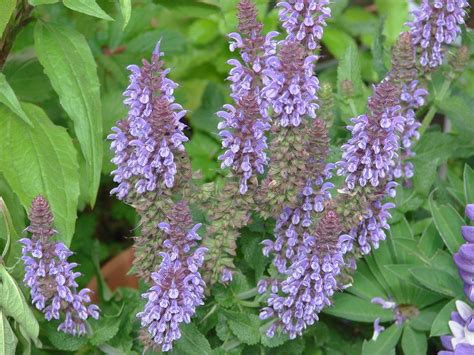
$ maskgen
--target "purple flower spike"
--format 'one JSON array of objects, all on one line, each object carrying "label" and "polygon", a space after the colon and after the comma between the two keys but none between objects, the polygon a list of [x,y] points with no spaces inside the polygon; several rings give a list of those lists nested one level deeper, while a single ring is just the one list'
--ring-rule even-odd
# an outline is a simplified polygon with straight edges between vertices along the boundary
[{"label": "purple flower spike", "polygon": [[187,114],[180,105],[174,102],[173,92],[178,85],[166,77],[170,70],[163,68],[164,63],[160,58],[163,54],[160,50],[159,41],[152,55],[151,62],[144,60],[141,68],[135,65],[127,66],[131,72],[130,79],[130,84],[124,93],[125,99],[124,103],[129,107],[128,120],[119,121],[116,127],[111,128],[115,132],[108,136],[115,155],[112,161],[117,167],[112,173],[118,186],[110,191],[120,199],[126,198],[131,190],[139,194],[160,189],[173,187],[177,168],[175,161],[175,155],[184,151],[183,143],[189,139],[183,133],[185,126],[180,120]]},{"label": "purple flower spike", "polygon": [[331,15],[331,11],[329,7],[330,0],[288,0],[277,3],[277,6],[281,8],[279,15],[283,27],[287,32],[287,40],[292,41],[298,41],[311,51],[316,50],[322,37],[326,21]]},{"label": "purple flower spike", "polygon": [[445,336],[441,337],[441,341],[446,350],[438,353],[444,355],[466,355],[474,353],[474,311],[469,305],[457,299],[456,304],[457,311],[451,314],[451,320],[448,322],[453,336]]},{"label": "purple flower spike", "polygon": [[145,328],[155,344],[161,351],[166,352],[172,349],[173,342],[181,337],[181,333],[179,327],[181,323],[190,323],[192,317],[195,313],[197,307],[203,304],[205,284],[200,274],[197,270],[202,266],[204,255],[206,248],[198,248],[194,253],[184,261],[177,259],[173,259],[169,253],[162,253],[163,261],[157,272],[152,273],[153,284],[149,291],[141,296],[148,300],[144,310],[136,315],[141,321],[141,325]]},{"label": "purple flower spike", "polygon": [[412,41],[414,45],[419,46],[421,53],[420,64],[425,67],[435,68],[443,63],[443,46],[451,44],[454,42],[461,31],[461,25],[465,23],[466,10],[469,5],[468,1],[464,0],[423,0],[421,6],[413,12],[414,20],[406,24],[411,28]]},{"label": "purple flower spike", "polygon": [[30,224],[26,229],[31,235],[31,239],[25,237],[19,241],[23,245],[21,258],[25,266],[24,284],[30,288],[32,302],[38,310],[42,311],[48,321],[52,319],[62,320],[57,330],[73,335],[84,335],[86,331],[86,320],[90,317],[99,319],[99,308],[94,304],[90,304],[91,300],[89,295],[92,291],[86,288],[79,291],[76,279],[81,273],[73,271],[78,264],[66,261],[73,253],[62,243],[52,241],[51,238],[57,233],[53,228],[53,217],[48,203],[41,195],[33,200],[29,214]]},{"label": "purple flower spike", "polygon": [[465,213],[466,215],[470,220],[474,222],[474,204],[469,204],[466,206]]},{"label": "purple flower spike", "polygon": [[[455,263],[459,271],[459,273],[464,283],[464,291],[467,298],[472,302],[474,302],[474,226],[462,226],[461,232],[467,243],[464,243],[453,257]],[[469,219],[473,221],[474,219],[472,214],[474,206],[473,204],[468,204],[465,211]]]}]

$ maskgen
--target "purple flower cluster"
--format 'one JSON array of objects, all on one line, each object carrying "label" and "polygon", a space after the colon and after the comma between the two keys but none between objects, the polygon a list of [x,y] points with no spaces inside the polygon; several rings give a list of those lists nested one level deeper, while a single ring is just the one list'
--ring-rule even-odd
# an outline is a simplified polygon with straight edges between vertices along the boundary
[{"label": "purple flower cluster", "polygon": [[421,55],[420,62],[423,67],[429,66],[431,68],[435,68],[442,64],[443,60],[443,45],[453,43],[461,31],[461,25],[465,23],[466,9],[469,5],[468,1],[464,0],[423,0],[421,6],[413,12],[414,20],[408,23],[412,36],[413,44],[421,47]]},{"label": "purple flower cluster", "polygon": [[[464,291],[467,298],[472,302],[474,302],[474,226],[462,226],[462,234],[467,243],[463,244],[454,256],[455,263],[458,268],[460,276],[464,283]],[[466,216],[472,221],[474,221],[474,204],[469,204],[466,208]]]},{"label": "purple flower cluster", "polygon": [[441,336],[442,345],[448,350],[439,352],[438,355],[469,355],[474,353],[474,310],[467,304],[458,300],[456,304],[457,311],[451,313],[451,320],[448,322],[453,336]]},{"label": "purple flower cluster", "polygon": [[[308,234],[305,235],[299,253],[285,272],[286,279],[278,283],[272,283],[272,291],[267,301],[268,307],[263,308],[260,314],[260,319],[267,319],[271,317],[277,318],[266,331],[269,337],[274,336],[276,329],[281,328],[292,339],[301,334],[304,329],[318,320],[318,313],[325,307],[331,304],[330,299],[336,290],[343,287],[335,280],[344,265],[344,254],[351,248],[351,237],[347,235],[340,235],[341,227],[338,216],[333,210],[329,209],[323,215],[313,236]],[[263,292],[265,284],[261,283],[258,288]]]},{"label": "purple flower cluster", "polygon": [[164,54],[160,50],[159,42],[153,52],[151,62],[143,60],[143,66],[131,65],[127,67],[131,71],[130,84],[124,93],[127,98],[124,102],[129,108],[128,119],[119,122],[108,137],[112,141],[111,147],[115,155],[112,161],[117,167],[112,173],[118,186],[110,191],[120,199],[125,199],[131,190],[140,194],[150,191],[155,191],[163,186],[167,188],[173,187],[177,168],[174,158],[175,153],[184,151],[183,143],[189,139],[182,133],[185,126],[180,120],[187,114],[180,105],[174,102],[173,92],[178,85],[168,78],[169,69],[163,69],[164,62],[159,58]]},{"label": "purple flower cluster", "polygon": [[315,119],[318,106],[316,103],[319,86],[319,82],[317,78],[314,74],[314,63],[317,59],[315,55],[306,56],[304,48],[297,41],[289,41],[283,43],[278,55],[271,56],[267,61],[267,65],[263,72],[263,84],[262,95],[265,105],[273,109],[275,116],[275,120],[278,125],[284,127],[291,126],[298,127],[306,115]]},{"label": "purple flower cluster", "polygon": [[279,15],[283,27],[288,33],[287,40],[293,41],[295,40],[300,42],[311,51],[316,50],[323,35],[324,28],[326,25],[326,21],[331,15],[331,11],[329,7],[330,0],[289,0],[280,2],[276,5],[281,7]]},{"label": "purple flower cluster", "polygon": [[30,225],[26,230],[31,233],[31,239],[25,237],[19,241],[23,244],[22,257],[25,269],[24,283],[30,288],[32,301],[36,308],[44,313],[47,320],[55,319],[60,320],[63,312],[64,318],[58,327],[59,331],[74,335],[84,335],[86,331],[85,321],[90,317],[99,319],[99,308],[94,304],[90,304],[91,300],[89,294],[91,290],[85,288],[77,292],[78,285],[75,279],[82,274],[74,271],[77,264],[68,262],[68,258],[73,254],[63,243],[51,241],[56,232],[53,228],[53,217],[48,203],[41,195],[34,199],[29,213]]}]

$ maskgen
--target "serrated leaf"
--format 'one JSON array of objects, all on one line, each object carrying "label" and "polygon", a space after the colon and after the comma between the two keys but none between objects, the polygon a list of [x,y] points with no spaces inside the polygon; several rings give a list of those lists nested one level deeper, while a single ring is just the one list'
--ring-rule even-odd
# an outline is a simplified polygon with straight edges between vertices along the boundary
[{"label": "serrated leaf", "polygon": [[18,99],[13,90],[2,73],[0,73],[0,102],[4,104],[26,123],[32,127],[31,121],[23,110]]},{"label": "serrated leaf", "polygon": [[34,32],[36,53],[60,99],[61,104],[74,123],[75,132],[79,141],[86,164],[86,171],[89,189],[86,194],[90,203],[94,205],[100,180],[103,151],[102,136],[102,120],[99,82],[96,71],[96,65],[90,49],[83,35],[69,28],[51,24],[43,24],[38,21]]},{"label": "serrated leaf", "polygon": [[472,169],[467,163],[464,168],[463,178],[464,180],[464,188],[465,200],[466,204],[469,204],[474,203],[474,169]]},{"label": "serrated leaf", "polygon": [[16,0],[4,0],[6,1],[2,1],[2,11],[0,11],[0,39],[9,21],[11,16],[13,13],[15,9],[16,4]]},{"label": "serrated leaf", "polygon": [[86,336],[78,337],[67,334],[63,332],[57,331],[57,325],[47,322],[46,324],[42,324],[42,331],[45,330],[46,336],[51,343],[57,350],[70,351],[77,351],[82,347],[87,344],[88,340]]},{"label": "serrated leaf", "polygon": [[27,303],[23,294],[16,282],[7,271],[4,266],[0,265],[0,276],[1,280],[0,289],[0,308],[6,316],[11,317],[23,327],[28,337],[36,342],[39,334],[39,325]]},{"label": "serrated leaf", "polygon": [[15,355],[16,351],[16,348],[18,341],[4,313],[0,309],[0,354],[5,355]]},{"label": "serrated leaf", "polygon": [[451,314],[455,309],[455,298],[447,303],[440,311],[434,320],[431,328],[430,337],[434,337],[449,334],[450,330],[448,323],[451,318]]},{"label": "serrated leaf", "polygon": [[402,347],[404,354],[423,355],[427,354],[427,340],[426,336],[424,332],[420,332],[413,329],[408,325],[404,327],[402,339]]},{"label": "serrated leaf", "polygon": [[225,310],[224,314],[228,322],[229,327],[234,335],[242,342],[246,344],[251,345],[257,344],[260,340],[260,334],[259,330],[260,322],[258,315],[239,313]]},{"label": "serrated leaf", "polygon": [[67,7],[72,10],[92,16],[110,21],[113,20],[107,13],[102,10],[95,0],[63,0],[63,4]]},{"label": "serrated leaf", "polygon": [[362,91],[363,84],[362,83],[361,69],[359,55],[356,45],[349,45],[346,50],[340,61],[337,71],[338,90],[341,95],[341,87],[345,81],[351,81],[353,86],[353,90],[356,95],[359,95]]},{"label": "serrated leaf", "polygon": [[382,332],[379,336],[376,341],[372,340],[368,342],[364,340],[362,355],[385,355],[393,350],[398,342],[402,333],[402,327],[394,324]]},{"label": "serrated leaf", "polygon": [[120,0],[120,6],[123,19],[123,29],[125,29],[131,17],[132,6],[131,5],[131,0]]},{"label": "serrated leaf", "polygon": [[450,274],[442,270],[436,270],[436,272],[433,272],[433,268],[429,267],[415,267],[417,268],[410,269],[410,273],[414,276],[417,281],[426,288],[444,295],[452,297],[456,297],[462,294],[462,283],[460,279],[456,279]]},{"label": "serrated leaf", "polygon": [[433,200],[433,192],[429,198],[429,204],[435,225],[443,240],[451,253],[452,254],[456,253],[464,242],[461,233],[461,227],[464,223],[463,219],[451,205],[440,205]]},{"label": "serrated leaf", "polygon": [[190,323],[182,326],[181,329],[182,337],[174,344],[172,354],[188,355],[193,355],[197,354],[201,355],[211,355],[212,351],[211,347],[208,341],[204,335],[200,332],[194,324]]},{"label": "serrated leaf", "polygon": [[112,317],[102,316],[99,320],[94,322],[95,327],[94,328],[94,332],[92,337],[90,340],[91,344],[96,346],[104,343],[108,341],[114,337],[118,333],[120,324],[120,317]]},{"label": "serrated leaf", "polygon": [[375,319],[380,318],[381,322],[393,320],[394,318],[393,312],[382,308],[379,305],[373,304],[369,301],[346,293],[339,293],[334,296],[333,301],[334,306],[326,308],[323,312],[331,315],[350,320],[370,323],[375,321]]},{"label": "serrated leaf", "polygon": [[428,195],[436,179],[437,175],[438,167],[440,163],[439,159],[435,158],[427,160],[428,159],[420,157],[418,158],[414,158],[412,161],[414,165],[416,173],[413,179],[414,188],[416,192],[422,196]]},{"label": "serrated leaf", "polygon": [[0,154],[0,170],[11,187],[18,196],[23,206],[28,210],[32,201],[37,195],[42,194],[48,199],[55,218],[55,226],[58,231],[58,239],[69,245],[74,232],[77,205],[79,193],[79,179],[77,157],[71,139],[64,128],[56,126],[52,123],[41,109],[31,104],[24,104],[23,108],[31,119],[35,127],[34,129],[15,117],[9,110],[0,107],[0,152],[9,152]]}]

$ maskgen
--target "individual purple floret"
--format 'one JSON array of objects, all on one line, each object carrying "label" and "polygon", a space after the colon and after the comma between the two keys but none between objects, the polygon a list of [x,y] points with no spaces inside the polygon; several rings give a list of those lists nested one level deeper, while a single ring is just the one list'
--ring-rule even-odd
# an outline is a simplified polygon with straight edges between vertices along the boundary
[{"label": "individual purple floret", "polygon": [[438,352],[438,355],[469,355],[474,353],[474,310],[467,304],[457,299],[456,304],[457,312],[451,312],[451,320],[448,322],[453,336],[441,336],[441,342],[446,350]]},{"label": "individual purple floret", "polygon": [[421,48],[420,64],[425,67],[435,68],[443,63],[443,46],[446,44],[452,44],[461,32],[461,25],[465,23],[466,10],[469,5],[468,1],[464,0],[423,0],[421,6],[413,12],[414,20],[406,24],[410,27],[413,44]]},{"label": "individual purple floret", "polygon": [[120,199],[125,199],[131,190],[140,194],[150,191],[155,191],[162,187],[173,188],[177,167],[174,159],[175,153],[184,151],[183,143],[189,139],[182,133],[185,126],[180,120],[187,114],[180,105],[174,102],[173,92],[178,85],[168,78],[169,69],[163,69],[164,62],[159,58],[164,54],[160,50],[159,41],[152,55],[151,62],[144,60],[141,68],[135,64],[127,67],[131,71],[130,84],[123,95],[127,97],[124,102],[130,108],[127,119],[119,122],[108,137],[112,141],[111,148],[115,154],[112,162],[118,167],[112,173],[118,186],[110,191]]},{"label": "individual purple floret", "polygon": [[180,326],[181,323],[189,323],[196,310],[196,307],[204,303],[204,294],[205,284],[198,270],[202,265],[206,248],[198,248],[192,255],[183,260],[177,259],[173,259],[173,255],[169,253],[162,253],[163,260],[157,272],[152,273],[153,286],[148,291],[141,296],[148,300],[144,310],[136,315],[141,321],[141,326],[144,327],[153,340],[155,347],[164,352],[171,350],[173,342],[181,337]]},{"label": "individual purple floret", "polygon": [[[391,300],[386,300],[380,297],[375,297],[370,301],[374,304],[378,304],[379,305],[384,309],[388,309],[393,310],[395,317],[395,324],[399,326],[403,324],[407,318],[403,313],[397,303]],[[376,326],[377,319],[374,323],[374,329]]]},{"label": "individual purple floret", "polygon": [[374,322],[374,330],[372,338],[373,341],[376,341],[380,334],[384,331],[385,331],[385,327],[381,326],[380,323],[380,318],[377,318]]},{"label": "individual purple floret", "polygon": [[273,110],[277,125],[284,127],[291,126],[298,127],[301,123],[305,115],[315,119],[318,106],[316,103],[317,99],[317,92],[319,89],[319,82],[317,78],[314,74],[314,63],[317,59],[315,55],[306,56],[304,49],[297,41],[290,41],[282,44],[279,54],[271,57],[267,61],[267,65],[263,72],[263,80],[264,86],[262,93],[265,105]]},{"label": "individual purple floret", "polygon": [[31,235],[31,239],[25,238],[19,240],[23,245],[21,258],[25,266],[24,282],[30,289],[32,301],[36,308],[44,313],[47,320],[56,319],[64,319],[59,325],[57,330],[74,335],[84,335],[86,331],[86,320],[90,317],[99,319],[99,308],[94,304],[90,304],[91,300],[89,294],[92,290],[85,288],[77,292],[78,285],[75,279],[82,274],[74,271],[77,264],[66,261],[73,254],[63,243],[51,241],[56,232],[53,228],[53,217],[48,203],[41,195],[33,200],[29,215],[30,225],[26,229]]},{"label": "individual purple floret", "polygon": [[305,251],[301,250],[299,255],[289,267],[285,274],[287,278],[279,284],[280,293],[273,290],[267,301],[268,307],[263,308],[260,314],[260,319],[267,319],[273,317],[277,318],[267,330],[267,336],[273,337],[277,329],[281,328],[292,339],[301,334],[304,329],[318,320],[318,313],[325,307],[331,304],[330,299],[336,290],[343,287],[336,280],[344,264],[344,255],[350,248],[346,245],[351,242],[351,237],[347,235],[340,235],[341,227],[337,214],[331,210],[327,210],[321,219],[314,236],[306,235],[302,247]]},{"label": "individual purple floret", "polygon": [[[474,226],[463,226],[461,230],[463,236],[467,243],[463,244],[454,256],[454,261],[459,271],[459,273],[464,283],[464,291],[467,298],[472,302],[474,302]],[[474,204],[468,204],[466,208],[466,216],[472,221],[474,221]]]},{"label": "individual purple floret", "polygon": [[357,185],[363,187],[370,185],[375,188],[392,175],[392,168],[398,155],[399,145],[399,134],[404,131],[405,118],[400,115],[400,106],[395,87],[387,81],[375,86],[373,96],[368,99],[369,114],[356,117],[352,119],[353,125],[347,127],[351,132],[352,136],[346,144],[342,145],[342,160],[337,163],[338,170],[336,174],[346,176],[346,182],[348,189],[353,190]]},{"label": "individual purple floret", "polygon": [[322,37],[326,21],[331,15],[331,11],[329,7],[330,0],[286,0],[278,3],[277,6],[281,7],[279,14],[283,28],[288,32],[287,40],[300,42],[312,52],[317,48]]}]

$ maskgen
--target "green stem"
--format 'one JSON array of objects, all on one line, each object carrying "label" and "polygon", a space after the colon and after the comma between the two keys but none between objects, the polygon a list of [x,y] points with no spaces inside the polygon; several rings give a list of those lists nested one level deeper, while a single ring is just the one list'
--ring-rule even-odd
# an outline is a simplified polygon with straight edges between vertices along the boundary
[{"label": "green stem", "polygon": [[236,295],[237,298],[242,300],[250,298],[256,295],[257,295],[258,291],[257,292],[257,287],[256,287],[249,290],[243,292]]},{"label": "green stem", "polygon": [[357,109],[356,109],[354,100],[350,98],[349,97],[348,102],[349,106],[351,110],[352,114],[353,117],[357,117],[358,115]]},{"label": "green stem", "polygon": [[420,135],[423,135],[431,123],[434,117],[437,112],[437,103],[443,101],[445,97],[448,92],[451,85],[453,81],[453,79],[449,79],[444,82],[442,87],[438,95],[436,95],[435,101],[433,105],[432,105],[422,121],[422,124],[419,130]]}]

